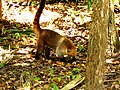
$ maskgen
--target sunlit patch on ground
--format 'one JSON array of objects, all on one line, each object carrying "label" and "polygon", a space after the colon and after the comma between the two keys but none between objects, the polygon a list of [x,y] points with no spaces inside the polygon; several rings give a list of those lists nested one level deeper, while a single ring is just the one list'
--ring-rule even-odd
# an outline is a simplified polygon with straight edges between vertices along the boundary
[{"label": "sunlit patch on ground", "polygon": [[[0,90],[7,90],[5,89],[11,90],[28,89],[28,90],[32,88],[39,89],[47,90],[47,88],[53,85],[54,86],[59,86],[57,87],[61,88],[64,86],[79,75],[85,75],[85,71],[86,65],[85,67],[86,59],[86,53],[89,36],[89,32],[91,24],[91,13],[93,12],[88,12],[87,7],[87,5],[83,6],[77,6],[73,3],[69,4],[62,3],[49,5],[50,4],[46,5],[40,20],[41,26],[44,28],[55,29],[55,31],[62,34],[63,35],[69,36],[69,38],[73,41],[77,48],[78,53],[77,58],[77,60],[72,62],[68,61],[61,61],[58,59],[46,59],[42,57],[38,61],[34,59],[35,52],[34,52],[36,48],[35,45],[36,41],[36,36],[32,31],[31,25],[26,26],[28,25],[27,24],[32,24],[37,8],[38,7],[32,8],[34,7],[28,8],[30,7],[16,6],[11,6],[11,8],[8,8],[7,4],[3,2],[3,18],[7,20],[11,20],[9,21],[11,22],[3,23],[2,30],[3,28],[3,34],[1,35],[0,42],[0,63],[0,76]],[[119,78],[120,72],[119,74],[120,69],[119,64],[120,64],[119,60],[119,56],[111,58],[110,60],[109,58],[105,61],[107,62],[106,69],[107,74],[106,75],[105,80],[106,87],[111,87],[120,88],[118,85],[120,77]],[[119,17],[119,13],[118,12],[116,17],[118,17],[116,22],[119,27],[120,20]],[[71,37],[74,36],[78,36],[74,38]],[[16,22],[20,22],[21,23],[16,23]]]}]

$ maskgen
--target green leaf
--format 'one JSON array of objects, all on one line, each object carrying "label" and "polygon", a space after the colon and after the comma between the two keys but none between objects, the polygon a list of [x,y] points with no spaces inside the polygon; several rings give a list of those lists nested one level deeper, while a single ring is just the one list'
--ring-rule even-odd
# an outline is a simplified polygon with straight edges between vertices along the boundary
[{"label": "green leaf", "polygon": [[73,71],[80,71],[80,69],[78,68],[73,68]]},{"label": "green leaf", "polygon": [[55,83],[53,83],[51,84],[52,90],[59,90],[59,89]]},{"label": "green leaf", "polygon": [[119,86],[120,85],[120,81],[118,81]]},{"label": "green leaf", "polygon": [[81,52],[85,50],[83,46],[81,45],[79,45],[78,50],[78,52]]},{"label": "green leaf", "polygon": [[8,37],[3,37],[1,38],[0,36],[0,41],[3,42],[1,41],[7,40],[13,38],[10,36],[6,36]]},{"label": "green leaf", "polygon": [[47,69],[51,72],[48,73],[51,75],[53,75],[54,71],[52,68]]},{"label": "green leaf", "polygon": [[0,62],[0,68],[2,68],[6,65],[4,63]]},{"label": "green leaf", "polygon": [[25,74],[30,75],[30,72],[25,71]]},{"label": "green leaf", "polygon": [[58,82],[59,82],[63,79],[61,77],[58,77]]},{"label": "green leaf", "polygon": [[34,80],[40,81],[41,79],[42,78],[36,77],[35,76]]},{"label": "green leaf", "polygon": [[88,9],[90,12],[90,8],[92,4],[92,1],[90,0],[88,0]]},{"label": "green leaf", "polygon": [[77,75],[72,76],[72,80],[73,80],[77,77],[76,76]]},{"label": "green leaf", "polygon": [[20,33],[16,33],[12,36],[17,39],[21,36]]},{"label": "green leaf", "polygon": [[80,69],[78,68],[73,68],[72,73],[73,75],[74,73],[74,75],[79,73],[80,71]]}]

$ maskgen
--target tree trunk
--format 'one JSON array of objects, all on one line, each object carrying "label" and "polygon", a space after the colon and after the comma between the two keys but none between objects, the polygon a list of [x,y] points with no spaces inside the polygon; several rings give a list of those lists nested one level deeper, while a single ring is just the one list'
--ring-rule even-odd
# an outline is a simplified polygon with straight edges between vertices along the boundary
[{"label": "tree trunk", "polygon": [[0,0],[0,21],[2,18],[2,0]]},{"label": "tree trunk", "polygon": [[0,0],[0,36],[2,32],[2,27],[1,23],[2,17],[2,0]]},{"label": "tree trunk", "polygon": [[110,7],[109,10],[109,32],[108,30],[109,36],[109,49],[111,54],[115,52],[118,52],[120,49],[120,43],[119,38],[118,31],[115,26],[115,19],[114,10],[114,6],[115,0],[110,0],[109,7]]},{"label": "tree trunk", "polygon": [[108,18],[109,14],[109,0],[93,0],[93,9],[92,22],[92,26],[90,32],[90,38],[88,48],[88,56],[86,66],[86,90],[104,90],[104,81],[103,83],[104,72],[105,56],[107,47],[108,31],[108,24],[109,20],[108,22],[109,16]]}]

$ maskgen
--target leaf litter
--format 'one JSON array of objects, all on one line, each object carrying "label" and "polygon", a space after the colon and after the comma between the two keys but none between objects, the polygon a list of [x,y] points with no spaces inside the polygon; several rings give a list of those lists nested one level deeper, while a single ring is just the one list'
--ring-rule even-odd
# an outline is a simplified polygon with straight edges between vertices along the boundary
[{"label": "leaf litter", "polygon": [[[65,85],[68,86],[70,85],[68,83],[73,80],[78,76],[82,76],[84,79],[85,73],[86,53],[89,36],[89,32],[90,28],[91,18],[90,16],[92,12],[88,12],[87,9],[87,5],[81,5],[79,6],[74,3],[67,4],[67,3],[48,4],[45,8],[41,17],[41,21],[40,22],[42,27],[45,28],[53,29],[57,32],[68,37],[73,41],[77,48],[78,53],[76,61],[62,61],[58,59],[46,59],[41,57],[41,60],[36,61],[33,57],[34,57],[36,35],[32,32],[32,25],[33,19],[37,9],[37,7],[32,7],[31,5],[31,11],[30,12],[29,7],[19,6],[12,6],[9,9],[9,5],[6,1],[4,4],[3,2],[3,18],[6,20],[0,21],[3,23],[0,23],[0,27],[2,27],[2,32],[0,42],[0,79],[1,77],[0,84],[0,89],[4,90],[8,89],[17,90],[21,89],[26,90],[26,89],[31,90],[29,89],[35,90],[42,89],[40,90],[54,89],[63,88]],[[106,69],[105,82],[106,88],[114,88],[119,89],[120,87],[120,77],[119,79],[120,74],[119,55],[115,58],[114,57],[111,59],[107,59],[107,61],[112,61],[117,60],[117,64],[112,62],[106,65]],[[75,86],[74,90],[80,89],[83,87],[84,89],[84,82],[82,82],[81,87]],[[119,13],[117,12],[116,16],[118,17]],[[73,39],[73,36],[77,36],[75,37]],[[119,23],[119,21],[116,22]]]}]

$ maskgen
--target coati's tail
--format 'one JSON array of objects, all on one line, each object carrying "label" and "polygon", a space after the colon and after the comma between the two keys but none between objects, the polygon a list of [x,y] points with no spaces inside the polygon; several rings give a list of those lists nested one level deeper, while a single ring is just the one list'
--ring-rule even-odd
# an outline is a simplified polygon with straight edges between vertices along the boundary
[{"label": "coati's tail", "polygon": [[39,34],[41,31],[39,21],[41,15],[45,5],[45,0],[41,0],[41,1],[40,5],[36,13],[33,23],[33,28],[36,34]]}]

